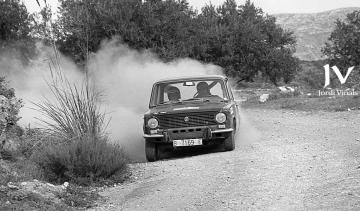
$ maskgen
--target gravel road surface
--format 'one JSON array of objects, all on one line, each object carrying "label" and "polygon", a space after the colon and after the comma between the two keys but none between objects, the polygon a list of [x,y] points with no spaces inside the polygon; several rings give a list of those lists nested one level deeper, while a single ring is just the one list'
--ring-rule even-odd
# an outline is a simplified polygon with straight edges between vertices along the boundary
[{"label": "gravel road surface", "polygon": [[237,138],[237,147],[235,151],[229,152],[210,152],[203,150],[199,153],[179,153],[173,158],[152,163],[145,163],[131,164],[132,175],[130,181],[116,187],[106,189],[100,193],[107,198],[106,202],[100,205],[94,210],[360,210],[360,111],[344,112],[305,112],[297,111],[248,109],[243,111],[241,128]]}]

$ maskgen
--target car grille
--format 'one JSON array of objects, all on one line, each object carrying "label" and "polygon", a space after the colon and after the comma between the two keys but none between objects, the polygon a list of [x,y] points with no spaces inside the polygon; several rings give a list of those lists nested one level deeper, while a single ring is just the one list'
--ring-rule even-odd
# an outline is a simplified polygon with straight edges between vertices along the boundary
[{"label": "car grille", "polygon": [[[216,125],[217,123],[215,119],[215,115],[219,112],[215,111],[209,111],[205,112],[197,112],[173,114],[161,114],[156,117],[159,121],[159,125],[160,129],[180,128],[187,127],[205,126],[212,125]],[[189,119],[186,122],[185,119]]]}]

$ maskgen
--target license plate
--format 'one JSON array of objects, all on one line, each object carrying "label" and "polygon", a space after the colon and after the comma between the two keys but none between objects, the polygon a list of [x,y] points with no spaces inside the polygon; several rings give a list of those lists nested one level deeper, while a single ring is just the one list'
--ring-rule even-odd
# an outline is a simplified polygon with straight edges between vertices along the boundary
[{"label": "license plate", "polygon": [[174,147],[187,146],[193,146],[202,145],[202,139],[186,139],[182,140],[173,140],[173,145]]}]

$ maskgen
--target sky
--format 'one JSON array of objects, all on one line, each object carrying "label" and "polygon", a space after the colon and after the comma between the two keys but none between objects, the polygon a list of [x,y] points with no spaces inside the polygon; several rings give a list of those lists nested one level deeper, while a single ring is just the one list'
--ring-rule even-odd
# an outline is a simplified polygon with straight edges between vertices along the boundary
[{"label": "sky", "polygon": [[[348,7],[360,7],[360,0],[253,0],[254,4],[258,7],[262,8],[264,12],[269,14],[288,13],[312,13],[325,11],[339,8]],[[210,2],[215,5],[219,5],[225,1],[223,0],[188,0],[191,6],[197,9],[199,9],[206,4]],[[38,11],[39,7],[36,2],[36,0],[22,0],[25,4],[30,12]],[[51,5],[57,8],[57,0],[46,0]],[[239,4],[243,4],[246,0],[236,0]],[[45,0],[39,0],[40,4]]]}]

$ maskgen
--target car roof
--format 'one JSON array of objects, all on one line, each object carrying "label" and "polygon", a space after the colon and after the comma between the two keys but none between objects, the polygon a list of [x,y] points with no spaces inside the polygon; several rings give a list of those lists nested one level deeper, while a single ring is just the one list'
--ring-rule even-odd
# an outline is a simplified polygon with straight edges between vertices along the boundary
[{"label": "car roof", "polygon": [[228,79],[224,76],[220,75],[201,75],[199,76],[190,76],[182,77],[166,78],[158,81],[155,83],[174,82],[178,81],[193,80],[209,80],[218,79],[223,80]]}]

